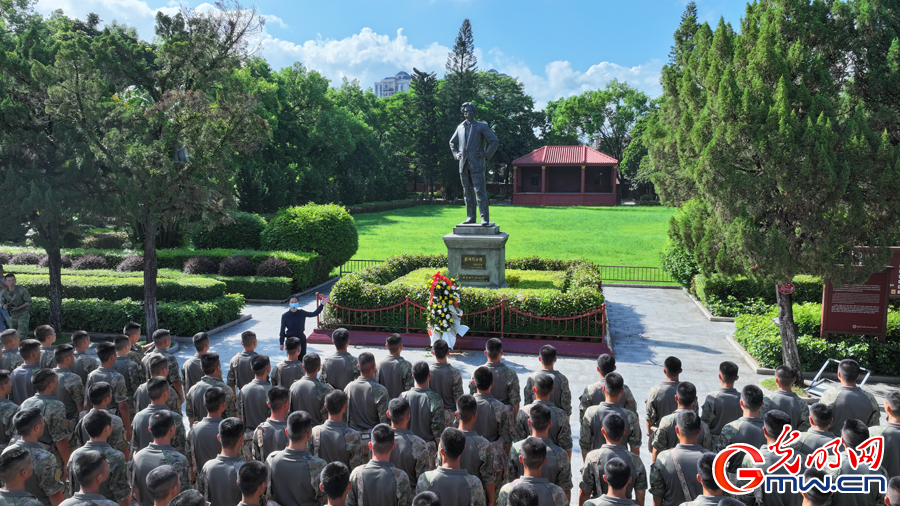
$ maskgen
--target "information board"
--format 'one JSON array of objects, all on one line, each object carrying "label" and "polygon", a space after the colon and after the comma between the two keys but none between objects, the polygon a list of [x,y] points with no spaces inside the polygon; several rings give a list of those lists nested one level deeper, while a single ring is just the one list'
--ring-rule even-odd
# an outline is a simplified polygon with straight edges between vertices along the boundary
[{"label": "information board", "polygon": [[480,270],[486,270],[486,255],[461,255],[461,269]]},{"label": "information board", "polygon": [[880,341],[886,340],[889,278],[896,280],[896,271],[891,267],[884,271],[872,274],[865,283],[839,285],[825,284],[823,290],[822,322],[820,336],[825,338],[830,333],[845,334],[857,334],[877,336]]}]

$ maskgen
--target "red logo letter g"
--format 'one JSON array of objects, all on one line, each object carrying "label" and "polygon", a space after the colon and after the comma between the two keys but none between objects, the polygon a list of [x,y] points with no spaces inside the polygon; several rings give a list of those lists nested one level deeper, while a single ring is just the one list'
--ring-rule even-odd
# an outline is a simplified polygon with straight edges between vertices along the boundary
[{"label": "red logo letter g", "polygon": [[758,449],[749,445],[741,443],[730,445],[716,456],[713,466],[714,479],[721,490],[727,493],[738,495],[742,495],[750,493],[762,484],[764,477],[762,470],[757,468],[740,468],[737,472],[737,477],[741,480],[751,480],[744,487],[740,487],[730,481],[726,470],[728,461],[731,457],[739,452],[743,452],[747,454],[754,464],[763,464],[764,460]]}]

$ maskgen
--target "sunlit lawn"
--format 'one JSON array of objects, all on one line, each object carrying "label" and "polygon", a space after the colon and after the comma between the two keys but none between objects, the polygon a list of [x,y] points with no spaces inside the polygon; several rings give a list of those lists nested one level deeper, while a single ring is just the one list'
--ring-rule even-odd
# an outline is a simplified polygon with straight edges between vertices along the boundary
[{"label": "sunlit lawn", "polygon": [[[659,253],[666,242],[668,225],[673,209],[665,207],[571,207],[547,208],[507,206],[491,206],[491,219],[510,235],[506,248],[507,259],[532,255],[563,259],[584,258],[602,265],[659,266]],[[419,206],[413,208],[375,213],[355,215],[360,244],[354,259],[382,260],[394,255],[405,253],[447,254],[442,236],[452,231],[452,227],[465,219],[465,209],[460,206]]]}]

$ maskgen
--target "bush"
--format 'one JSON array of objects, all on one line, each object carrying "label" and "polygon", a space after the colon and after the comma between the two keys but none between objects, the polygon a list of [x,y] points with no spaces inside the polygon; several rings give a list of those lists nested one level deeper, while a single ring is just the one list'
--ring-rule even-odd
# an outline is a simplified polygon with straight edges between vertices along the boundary
[{"label": "bush", "polygon": [[[209,330],[239,318],[244,304],[244,296],[236,294],[229,294],[216,299],[205,301],[186,301],[160,302],[158,306],[158,315],[160,327],[169,329],[174,335],[189,336],[199,332]],[[93,299],[72,300],[62,299],[62,329],[71,331],[82,329],[98,333],[118,333],[130,321],[144,321],[144,310],[140,300],[125,299],[116,301]],[[31,312],[32,321],[49,321],[49,299],[34,297]]]},{"label": "bush", "polygon": [[9,254],[0,252],[0,265],[9,263],[11,257]]},{"label": "bush", "polygon": [[256,276],[242,277],[215,276],[217,280],[225,283],[226,287],[225,289],[226,293],[232,293],[241,294],[247,299],[280,300],[284,300],[290,297],[294,293],[292,290],[292,281],[290,277],[260,277]]},{"label": "bush", "polygon": [[660,252],[660,268],[671,276],[677,282],[682,286],[690,289],[693,278],[700,273],[699,267],[691,253],[685,249],[681,243],[673,240],[669,240],[663,251]]},{"label": "bush", "polygon": [[184,263],[183,273],[188,274],[200,275],[207,274],[217,274],[219,271],[219,266],[209,258],[205,256],[197,256],[189,259]]},{"label": "bush", "polygon": [[243,256],[233,256],[227,258],[222,261],[219,267],[219,275],[226,276],[251,276],[255,274],[255,269],[251,261],[247,258]]},{"label": "bush", "polygon": [[[716,316],[729,316],[714,312],[713,308],[733,314],[740,314],[743,305],[755,306],[776,304],[775,286],[759,281],[740,276],[734,277],[729,277],[717,274],[710,276],[706,276],[701,274],[694,277],[693,291],[699,300]],[[822,295],[823,279],[819,277],[803,275],[794,276],[793,282],[796,288],[792,298],[793,302],[800,304],[809,302],[814,303],[821,302]]]},{"label": "bush", "polygon": [[291,271],[289,265],[283,259],[275,258],[268,258],[257,266],[256,271],[256,276],[269,277],[291,277]]},{"label": "bush", "polygon": [[353,218],[343,207],[334,204],[324,205],[310,204],[282,209],[266,227],[262,235],[262,248],[269,250],[317,252],[331,269],[347,262],[358,250],[358,235]]},{"label": "bush", "polygon": [[[900,314],[892,312],[888,314],[887,343],[881,343],[871,336],[843,335],[831,335],[827,340],[819,337],[821,322],[821,304],[807,303],[793,306],[793,310],[798,336],[798,345],[801,363],[805,371],[817,371],[828,358],[853,358],[877,375],[900,376],[900,362],[895,359],[900,351]],[[760,315],[739,315],[735,321],[735,338],[762,367],[774,368],[782,364],[782,348],[779,328],[771,321],[777,314],[777,310],[773,310],[766,314]]]},{"label": "bush", "polygon": [[101,269],[108,269],[108,264],[105,258],[101,256],[93,254],[89,254],[81,257],[74,261],[71,268],[78,270]]},{"label": "bush", "polygon": [[15,255],[10,258],[8,262],[11,265],[38,265],[40,262],[40,257],[38,254],[30,252],[24,252]]},{"label": "bush", "polygon": [[123,232],[111,232],[109,233],[102,233],[89,236],[83,239],[82,244],[83,248],[92,249],[122,249],[127,241],[127,235]]},{"label": "bush", "polygon": [[[144,292],[143,276],[125,277],[69,275],[64,274],[62,278],[62,297],[74,299],[88,299],[119,300],[129,298],[142,300]],[[157,283],[157,300],[209,300],[221,297],[226,293],[226,284],[214,279],[195,276],[177,278],[158,278]],[[32,295],[38,297],[49,297],[49,276],[45,274],[21,274],[18,281],[28,288]]]},{"label": "bush", "polygon": [[[70,268],[72,265],[72,261],[70,257],[66,255],[61,255],[61,262],[62,268]],[[41,255],[38,265],[41,267],[49,267],[49,255]]]},{"label": "bush", "polygon": [[142,254],[135,254],[127,257],[118,264],[115,271],[122,272],[143,272],[144,266],[144,259]]},{"label": "bush", "polygon": [[191,237],[194,247],[198,249],[205,249],[226,248],[256,250],[260,249],[261,241],[261,235],[266,226],[265,220],[258,215],[239,211],[227,213],[227,222],[215,224],[211,228],[209,223],[198,225]]}]

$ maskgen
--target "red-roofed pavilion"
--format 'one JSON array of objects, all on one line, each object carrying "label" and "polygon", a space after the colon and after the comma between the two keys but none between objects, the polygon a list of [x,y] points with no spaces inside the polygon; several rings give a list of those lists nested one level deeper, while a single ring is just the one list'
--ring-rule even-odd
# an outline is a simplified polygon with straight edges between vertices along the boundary
[{"label": "red-roofed pavilion", "polygon": [[512,162],[513,168],[513,192],[512,201],[513,205],[548,206],[614,206],[618,203],[616,193],[618,161],[607,155],[583,145],[577,146],[544,146]]}]

